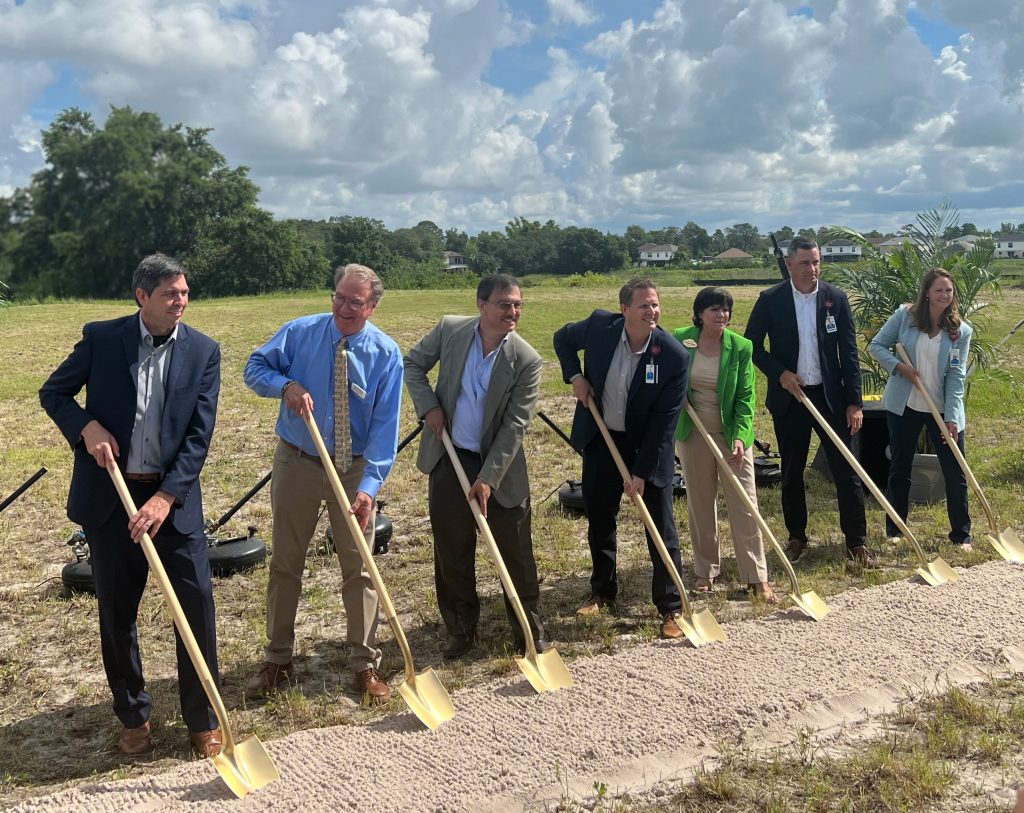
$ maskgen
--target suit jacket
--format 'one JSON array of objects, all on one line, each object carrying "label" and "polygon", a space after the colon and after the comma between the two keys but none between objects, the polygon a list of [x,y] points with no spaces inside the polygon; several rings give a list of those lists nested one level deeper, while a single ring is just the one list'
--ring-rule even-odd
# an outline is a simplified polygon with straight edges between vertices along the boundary
[{"label": "suit jacket", "polygon": [[[882,399],[885,410],[902,416],[914,387],[910,380],[892,371],[901,360],[893,350],[897,341],[903,344],[912,362],[916,361],[916,345],[923,332],[915,326],[908,306],[902,306],[887,321],[869,344],[869,352],[890,374]],[[947,422],[954,421],[961,432],[965,428],[966,420],[964,400],[966,369],[971,337],[973,330],[966,322],[962,322],[955,342],[946,331],[941,331],[937,373],[943,395],[943,401],[938,406]],[[953,348],[957,349],[956,364],[950,364]]]},{"label": "suit jacket", "polygon": [[[721,346],[717,390],[724,433],[730,447],[737,438],[742,440],[745,448],[749,448],[754,440],[753,417],[755,402],[754,382],[755,378],[751,342],[732,330],[724,329]],[[683,346],[692,360],[696,352],[701,328],[694,326],[674,330],[673,335]],[[682,440],[688,438],[693,428],[693,422],[688,412],[682,410],[676,432],[676,438]]]},{"label": "suit jacket", "polygon": [[[766,404],[774,418],[784,415],[796,399],[779,384],[779,376],[786,371],[797,372],[799,352],[799,339],[792,285],[788,280],[763,291],[756,302],[748,321],[745,337],[753,343],[753,361],[766,376],[768,384]],[[862,406],[861,377],[856,334],[848,297],[843,291],[819,279],[816,302],[818,353],[826,402],[833,413],[842,416],[850,405]],[[835,316],[837,330],[830,334],[826,329],[826,320],[829,315]],[[765,349],[766,336],[771,349]]]},{"label": "suit jacket", "polygon": [[[631,473],[659,487],[670,485],[675,471],[673,437],[686,393],[689,356],[678,342],[659,325],[652,335],[646,351],[641,357],[628,391],[625,419],[627,441],[637,450]],[[624,316],[597,309],[587,319],[565,325],[554,334],[554,346],[566,384],[576,373],[582,373],[593,386],[596,402],[600,405],[608,370],[624,328]],[[570,439],[581,452],[600,432],[587,405],[577,403]],[[646,368],[650,363],[658,366],[657,382],[646,383]],[[584,354],[582,367],[579,355],[581,350]]]},{"label": "suit jacket", "polygon": [[[516,332],[512,331],[495,359],[484,407],[480,445],[482,463],[479,478],[491,486],[493,496],[502,506],[511,508],[522,504],[529,496],[528,470],[522,443],[539,395],[542,364],[541,356]],[[446,316],[405,356],[405,379],[417,416],[421,418],[434,407],[442,407],[449,425],[456,407],[464,368],[480,317]],[[442,442],[431,431],[423,431],[416,463],[420,471],[429,474],[446,453]],[[440,362],[440,369],[435,387],[431,387],[426,374]]]},{"label": "suit jacket", "polygon": [[[88,452],[81,438],[82,429],[94,418],[115,437],[119,448],[118,466],[124,471],[134,425],[137,391],[130,367],[137,363],[140,338],[139,312],[127,317],[84,325],[82,338],[40,389],[40,403],[74,450],[74,466],[67,508],[68,518],[84,526],[93,527],[106,521],[120,502],[109,475]],[[159,488],[174,497],[175,504],[166,520],[184,535],[203,527],[203,511],[199,475],[206,458],[214,428],[220,381],[220,349],[213,339],[180,323],[167,374],[161,432],[162,481]],[[87,388],[84,408],[74,399],[83,387]]]}]

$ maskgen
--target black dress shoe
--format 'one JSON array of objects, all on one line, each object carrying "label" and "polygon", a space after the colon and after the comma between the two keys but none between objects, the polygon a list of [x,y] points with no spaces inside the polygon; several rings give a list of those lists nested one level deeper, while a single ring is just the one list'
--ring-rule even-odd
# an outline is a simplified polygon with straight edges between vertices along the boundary
[{"label": "black dress shoe", "polygon": [[471,630],[468,634],[464,633],[449,633],[442,655],[443,659],[456,659],[466,654],[475,645],[475,630]]},{"label": "black dress shoe", "polygon": [[[538,654],[541,654],[553,648],[552,642],[545,637],[541,637],[534,642]],[[525,641],[519,636],[515,636],[514,645],[516,653],[521,656],[525,656],[526,652]]]}]

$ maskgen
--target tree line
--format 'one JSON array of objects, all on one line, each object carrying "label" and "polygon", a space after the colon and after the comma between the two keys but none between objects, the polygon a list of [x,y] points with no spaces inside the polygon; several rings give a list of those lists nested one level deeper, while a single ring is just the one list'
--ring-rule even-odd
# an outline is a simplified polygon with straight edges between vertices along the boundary
[{"label": "tree line", "polygon": [[[8,298],[118,297],[127,295],[131,272],[141,257],[159,250],[181,259],[192,272],[192,290],[207,296],[248,295],[273,291],[320,288],[329,285],[333,268],[348,262],[362,262],[376,269],[390,288],[465,286],[481,274],[500,270],[520,277],[532,274],[561,275],[614,272],[636,265],[644,243],[676,245],[675,265],[686,265],[734,246],[768,262],[768,241],[751,223],[740,223],[710,233],[695,222],[653,230],[630,224],[623,235],[517,217],[501,231],[484,231],[474,235],[425,220],[412,227],[390,230],[379,219],[343,214],[323,221],[279,219],[257,205],[259,189],[249,178],[247,166],[231,167],[209,141],[209,129],[164,125],[156,114],[115,106],[101,128],[89,114],[73,107],[60,113],[42,135],[44,166],[25,187],[0,200],[0,285]],[[471,271],[447,272],[444,254],[447,250],[464,256]],[[785,225],[775,233],[782,240],[799,233],[823,240],[826,229],[793,229]]]}]

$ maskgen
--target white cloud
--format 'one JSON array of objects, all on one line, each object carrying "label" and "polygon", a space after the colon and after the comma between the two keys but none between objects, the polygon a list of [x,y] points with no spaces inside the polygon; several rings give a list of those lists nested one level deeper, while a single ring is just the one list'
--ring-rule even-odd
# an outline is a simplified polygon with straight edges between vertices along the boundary
[{"label": "white cloud", "polygon": [[578,26],[588,26],[594,23],[599,19],[599,15],[582,0],[546,0],[551,21],[557,24],[566,23]]}]

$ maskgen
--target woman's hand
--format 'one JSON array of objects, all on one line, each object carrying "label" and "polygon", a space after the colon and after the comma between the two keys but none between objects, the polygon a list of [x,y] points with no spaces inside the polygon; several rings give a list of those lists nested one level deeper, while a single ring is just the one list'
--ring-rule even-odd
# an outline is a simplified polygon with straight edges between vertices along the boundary
[{"label": "woman's hand", "polygon": [[745,455],[745,447],[741,439],[736,439],[733,444],[733,450],[731,455],[728,459],[729,464],[738,470],[741,466]]}]

